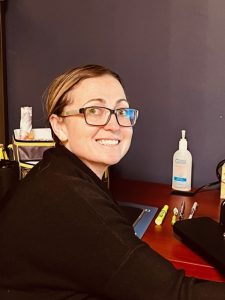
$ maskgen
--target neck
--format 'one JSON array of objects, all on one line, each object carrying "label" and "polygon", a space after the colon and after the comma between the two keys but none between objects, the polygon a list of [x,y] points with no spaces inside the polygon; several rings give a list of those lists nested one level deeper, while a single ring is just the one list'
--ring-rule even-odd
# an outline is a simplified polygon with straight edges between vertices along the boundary
[{"label": "neck", "polygon": [[103,164],[102,165],[96,164],[97,165],[88,162],[84,160],[83,160],[80,158],[86,166],[90,168],[97,176],[101,181],[103,178],[104,174],[106,171],[108,167],[107,165]]}]

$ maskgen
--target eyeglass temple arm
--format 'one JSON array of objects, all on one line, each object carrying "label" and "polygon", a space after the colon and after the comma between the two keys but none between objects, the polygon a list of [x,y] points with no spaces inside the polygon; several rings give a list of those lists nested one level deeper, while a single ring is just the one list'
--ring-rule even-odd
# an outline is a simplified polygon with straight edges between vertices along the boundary
[{"label": "eyeglass temple arm", "polygon": [[80,114],[80,109],[75,109],[77,110],[65,111],[67,112],[63,112],[59,115],[62,117],[70,116]]}]

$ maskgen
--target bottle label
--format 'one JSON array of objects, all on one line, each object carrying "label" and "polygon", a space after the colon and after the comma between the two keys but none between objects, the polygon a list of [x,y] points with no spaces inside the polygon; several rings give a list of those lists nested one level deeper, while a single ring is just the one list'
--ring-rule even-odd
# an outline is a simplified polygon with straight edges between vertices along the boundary
[{"label": "bottle label", "polygon": [[182,165],[186,164],[186,160],[184,159],[180,159],[176,158],[175,161],[176,164],[181,164]]},{"label": "bottle label", "polygon": [[174,176],[174,181],[181,182],[187,182],[187,178]]},{"label": "bottle label", "polygon": [[175,158],[173,164],[173,169],[172,184],[172,188],[176,190],[187,190],[185,191],[191,190],[191,168],[188,168],[187,160],[182,158]]}]

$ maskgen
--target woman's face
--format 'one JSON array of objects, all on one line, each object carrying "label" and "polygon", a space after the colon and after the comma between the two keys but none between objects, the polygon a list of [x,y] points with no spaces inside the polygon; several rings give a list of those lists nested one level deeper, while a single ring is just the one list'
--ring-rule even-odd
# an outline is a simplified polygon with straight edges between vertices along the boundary
[{"label": "woman's face", "polygon": [[[100,179],[108,166],[115,164],[126,154],[130,146],[133,131],[131,127],[121,127],[117,122],[115,115],[111,115],[109,122],[103,126],[93,126],[86,124],[83,114],[63,118],[53,115],[50,119],[51,124],[56,135],[60,138],[60,136],[57,131],[63,132],[65,143],[63,145],[82,160]],[[103,106],[111,109],[129,107],[124,91],[119,81],[110,75],[102,75],[104,76],[86,79],[82,81],[71,91],[69,96],[72,101],[64,108],[64,112],[91,106]]]}]

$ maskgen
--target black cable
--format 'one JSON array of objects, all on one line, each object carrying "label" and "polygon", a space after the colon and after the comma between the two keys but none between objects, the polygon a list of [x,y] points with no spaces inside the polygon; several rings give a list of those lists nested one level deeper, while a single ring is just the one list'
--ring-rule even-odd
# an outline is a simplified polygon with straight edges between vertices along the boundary
[{"label": "black cable", "polygon": [[205,191],[212,190],[208,188],[211,188],[209,187],[220,184],[220,183],[219,179],[218,181],[212,182],[208,184],[202,186],[193,191],[193,195],[197,194],[196,193]]}]

